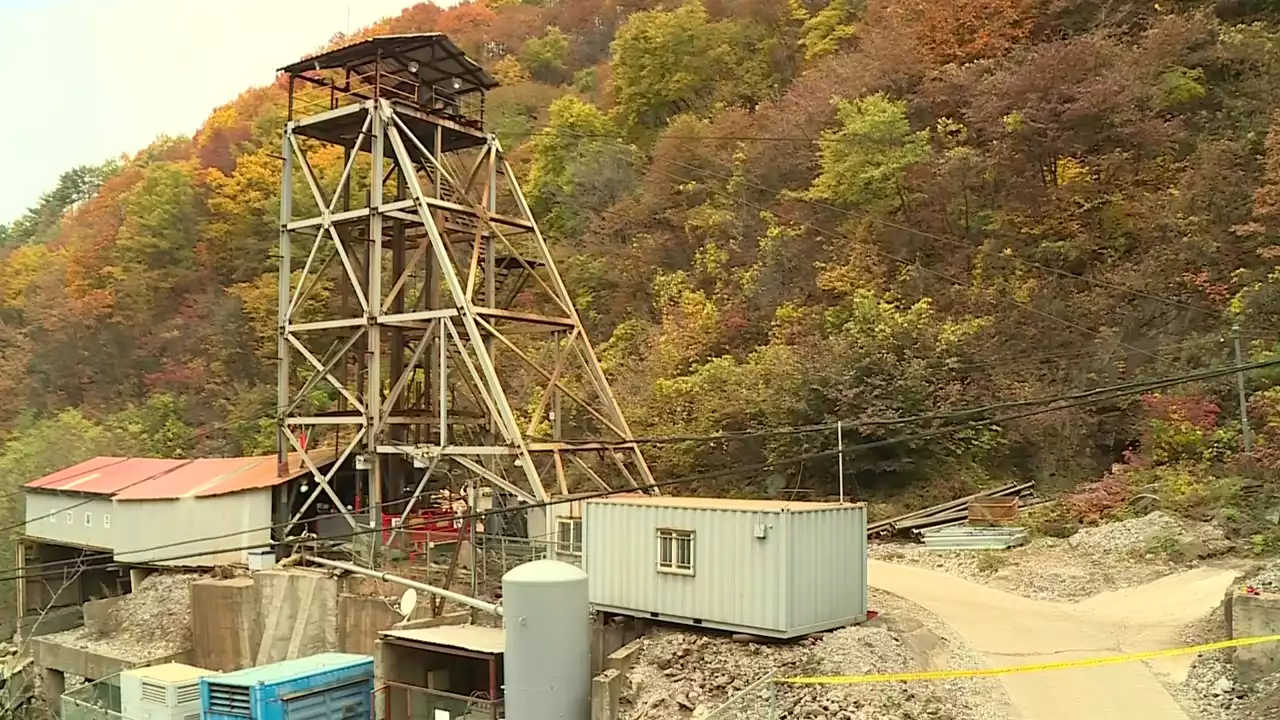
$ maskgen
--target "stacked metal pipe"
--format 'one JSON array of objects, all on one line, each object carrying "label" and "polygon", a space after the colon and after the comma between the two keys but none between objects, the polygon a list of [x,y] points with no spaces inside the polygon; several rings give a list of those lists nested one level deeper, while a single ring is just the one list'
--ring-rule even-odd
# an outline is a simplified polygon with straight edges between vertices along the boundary
[{"label": "stacked metal pipe", "polygon": [[977,498],[1018,497],[1021,507],[1028,507],[1036,503],[1033,495],[1034,481],[1025,483],[1012,483],[923,509],[870,524],[868,530],[868,537],[885,538],[908,532],[917,535],[923,530],[964,524],[968,519],[968,504]]}]

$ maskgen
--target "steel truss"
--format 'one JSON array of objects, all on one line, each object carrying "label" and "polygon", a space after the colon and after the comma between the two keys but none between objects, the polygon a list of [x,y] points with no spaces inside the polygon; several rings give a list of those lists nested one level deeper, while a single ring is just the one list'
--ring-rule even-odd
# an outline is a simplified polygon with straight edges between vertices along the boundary
[{"label": "steel truss", "polygon": [[[288,525],[294,527],[323,491],[355,529],[358,525],[334,489],[335,474],[352,459],[366,472],[371,524],[381,526],[383,505],[398,499],[400,520],[408,516],[418,495],[447,479],[473,478],[518,501],[536,503],[584,490],[636,487],[656,492],[652,476],[613,394],[552,255],[496,137],[411,103],[377,97],[288,122],[284,133],[280,245],[279,322],[279,442],[281,454],[297,451],[316,482]],[[334,159],[340,146],[345,160],[340,177],[324,179],[311,158],[325,154]],[[573,438],[610,438],[610,442],[574,442]],[[302,428],[312,428],[310,442],[300,440]],[[317,397],[333,400],[326,409]]]}]

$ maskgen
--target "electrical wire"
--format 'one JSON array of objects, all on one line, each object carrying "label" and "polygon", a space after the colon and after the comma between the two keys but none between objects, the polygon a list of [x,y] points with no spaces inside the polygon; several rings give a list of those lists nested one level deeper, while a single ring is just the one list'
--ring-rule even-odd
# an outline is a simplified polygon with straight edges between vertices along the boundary
[{"label": "electrical wire", "polygon": [[[1054,407],[1032,409],[997,417],[972,421],[958,425],[941,427],[927,431],[846,446],[842,449],[820,451],[769,461],[720,470],[694,474],[655,483],[652,487],[660,488],[777,468],[907,442],[915,442],[958,432],[989,427],[1012,421],[1087,405],[1099,404],[1150,391],[1193,382],[1200,378],[1175,377],[1151,382],[1140,388],[1125,389],[1101,397],[1095,396],[1079,398]],[[487,517],[562,504],[566,500],[560,499],[498,508],[450,517],[459,520],[479,520]],[[200,551],[189,554],[147,559],[148,564],[172,562],[208,555],[274,547],[277,541]],[[0,581],[60,576],[63,572],[31,574],[28,570],[62,564],[78,563],[80,561],[56,561],[24,568],[9,568]],[[1265,361],[1215,370],[1211,374],[1219,376],[1280,365],[1280,359]],[[587,500],[640,491],[640,488],[629,487],[575,495],[573,501]],[[154,548],[163,549],[219,539],[226,536],[196,538]],[[384,528],[370,528],[342,535],[345,538],[384,532]],[[87,569],[105,568],[120,563],[112,557]],[[153,549],[127,551],[121,555],[146,553]],[[274,529],[286,524],[282,523],[261,529]],[[240,530],[232,535],[240,535],[254,530]]]},{"label": "electrical wire", "polygon": [[588,440],[556,440],[572,447],[576,444],[605,444],[625,447],[634,444],[666,444],[688,442],[705,442],[749,439],[785,435],[797,435],[835,430],[839,426],[855,429],[861,427],[879,427],[937,421],[949,421],[973,415],[1014,408],[1048,404],[1060,401],[1091,397],[1120,390],[1139,389],[1154,384],[1165,386],[1169,383],[1186,383],[1215,378],[1234,373],[1270,367],[1280,360],[1268,360],[1255,363],[1211,368],[1181,375],[1123,383],[1034,398],[975,406],[948,411],[895,418],[857,419],[836,421],[806,425],[731,432],[705,435],[676,435],[635,438],[631,440],[594,439]]}]

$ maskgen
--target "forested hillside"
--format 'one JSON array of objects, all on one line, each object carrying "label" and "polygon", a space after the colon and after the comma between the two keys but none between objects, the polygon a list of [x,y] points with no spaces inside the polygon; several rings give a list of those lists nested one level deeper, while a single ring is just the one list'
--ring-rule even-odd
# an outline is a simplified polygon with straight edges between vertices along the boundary
[{"label": "forested hillside", "polygon": [[[487,118],[515,160],[634,428],[644,435],[695,434],[845,420],[848,444],[930,429],[929,423],[865,424],[870,420],[907,417],[1185,372],[1231,363],[1230,326],[1240,323],[1248,356],[1267,358],[1280,334],[1280,11],[1264,0],[689,0],[489,0],[442,9],[420,3],[358,35],[445,31],[504,82],[489,98]],[[163,138],[119,163],[70,170],[28,213],[0,231],[0,474],[10,483],[96,453],[182,455],[270,452],[273,446],[275,262],[283,86],[246,89],[187,137]],[[846,467],[861,489],[951,488],[1013,476],[1068,485],[1095,479],[1121,459],[1193,488],[1206,475],[1235,476],[1239,430],[1232,377],[1157,396],[1136,397],[852,454]],[[834,432],[715,443],[676,443],[647,450],[656,472],[669,477],[834,447]],[[1248,389],[1257,439],[1250,473],[1280,468],[1280,391],[1265,374],[1254,374]],[[772,483],[832,492],[835,460],[828,458],[766,476],[720,480],[722,492],[757,492]],[[340,155],[318,171],[338,175]]]}]

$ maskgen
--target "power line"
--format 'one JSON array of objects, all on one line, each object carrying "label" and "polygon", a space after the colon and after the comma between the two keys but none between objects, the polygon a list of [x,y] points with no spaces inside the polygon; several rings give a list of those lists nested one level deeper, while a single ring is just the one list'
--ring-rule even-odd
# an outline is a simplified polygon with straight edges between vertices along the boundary
[{"label": "power line", "polygon": [[[1088,397],[1078,398],[1057,406],[1027,410],[994,418],[982,419],[903,436],[888,438],[847,446],[843,449],[820,451],[733,468],[690,475],[654,484],[659,488],[782,467],[895,444],[917,441],[972,429],[985,428],[1007,422],[1092,404],[1105,402],[1150,391],[1250,370],[1280,365],[1280,358],[1246,365],[1235,366],[1154,381],[1103,395],[1096,393]],[[559,499],[476,512],[453,517],[459,520],[474,520],[509,513],[552,506],[567,501]],[[183,555],[148,559],[147,563],[164,563],[208,555],[273,547],[279,543],[269,542],[242,546],[199,551]],[[287,522],[253,530],[241,530],[228,535],[192,539],[151,548],[129,551],[121,555],[137,554],[198,543],[246,533],[285,527]],[[79,560],[54,562],[23,568],[10,568],[0,581],[41,577],[55,577],[61,573],[27,574],[28,569],[51,567],[56,564],[68,564]],[[638,491],[638,488],[623,488],[573,496],[572,500],[585,500]],[[384,528],[371,528],[344,534],[343,538],[385,532]],[[104,568],[120,562],[111,557],[93,568]],[[336,517],[340,514],[334,514],[320,517]]]},{"label": "power line", "polygon": [[[14,530],[22,528],[38,520],[47,519],[68,511],[72,511],[98,500],[98,497],[90,497],[83,500],[43,515],[27,519],[15,524],[0,528],[0,534],[6,534]],[[167,474],[181,467],[177,466],[142,478],[114,491],[118,493]],[[196,439],[233,426],[238,423],[228,421],[203,428],[195,432]],[[23,493],[29,489],[40,489],[39,485],[33,488],[28,487],[29,483],[24,483],[5,494],[0,496],[0,501]],[[183,458],[169,458],[175,460],[183,460]],[[37,481],[42,478],[38,478],[29,482]],[[110,466],[104,464],[103,468]]]},{"label": "power line", "polygon": [[608,444],[623,446],[631,444],[667,444],[687,442],[706,442],[749,439],[774,436],[806,434],[834,430],[839,424],[849,428],[887,426],[937,421],[948,421],[979,414],[1014,408],[1049,404],[1066,400],[1081,399],[1114,392],[1132,390],[1144,391],[1149,386],[1156,385],[1161,387],[1218,378],[1230,374],[1269,367],[1280,363],[1278,359],[1248,364],[1211,368],[1181,375],[1142,381],[1135,381],[1034,398],[975,406],[947,411],[896,418],[882,418],[863,420],[853,419],[813,424],[703,435],[641,437],[630,440],[559,440],[569,445],[577,443]]}]

